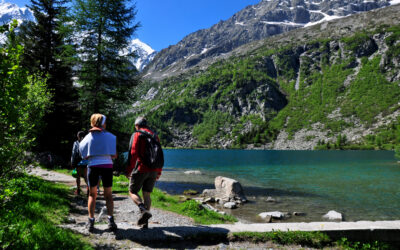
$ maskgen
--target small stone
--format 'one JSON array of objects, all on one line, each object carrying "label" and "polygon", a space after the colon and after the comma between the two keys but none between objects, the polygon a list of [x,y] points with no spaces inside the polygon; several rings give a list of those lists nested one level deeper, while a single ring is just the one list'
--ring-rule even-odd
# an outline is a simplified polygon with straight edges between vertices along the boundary
[{"label": "small stone", "polygon": [[185,195],[195,195],[199,194],[199,192],[195,190],[186,190],[182,193]]},{"label": "small stone", "polygon": [[206,197],[216,197],[216,189],[204,189],[201,196]]},{"label": "small stone", "polygon": [[271,212],[264,212],[259,214],[260,217],[262,218],[266,218],[267,216],[271,216],[272,218],[279,219],[283,219],[285,215],[284,213],[278,211],[275,211]]},{"label": "small stone", "polygon": [[304,216],[307,214],[303,212],[293,212],[292,214],[295,216]]},{"label": "small stone", "polygon": [[225,209],[226,208],[231,209],[237,208],[237,204],[234,202],[228,202],[223,205]]},{"label": "small stone", "polygon": [[265,201],[270,202],[276,202],[276,200],[275,199],[271,197],[267,197],[267,200]]},{"label": "small stone", "polygon": [[76,224],[76,222],[75,218],[71,217],[68,217],[67,219],[67,223],[74,224]]},{"label": "small stone", "polygon": [[215,201],[216,200],[212,197],[207,197],[209,198],[205,198],[203,201],[203,202],[208,203],[209,202],[210,203],[214,203]]},{"label": "small stone", "polygon": [[343,219],[343,218],[342,214],[333,210],[330,211],[322,217],[329,220],[338,220],[342,221]]},{"label": "small stone", "polygon": [[218,245],[218,249],[224,250],[222,249],[228,249],[229,246],[223,243],[221,243]]},{"label": "small stone", "polygon": [[121,181],[122,182],[118,182],[116,183],[122,186],[128,186],[129,184],[129,182],[125,182]]},{"label": "small stone", "polygon": [[191,170],[189,171],[185,171],[184,173],[188,175],[192,175],[190,174],[197,175],[201,175],[202,174],[201,171],[197,170]]}]

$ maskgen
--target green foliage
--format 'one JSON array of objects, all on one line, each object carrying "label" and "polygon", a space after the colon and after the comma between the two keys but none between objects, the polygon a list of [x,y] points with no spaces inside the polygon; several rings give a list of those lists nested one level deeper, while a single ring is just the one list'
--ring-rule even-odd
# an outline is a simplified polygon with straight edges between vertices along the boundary
[{"label": "green foliage", "polygon": [[360,32],[353,35],[354,36],[346,37],[341,39],[345,44],[346,48],[354,53],[356,53],[370,38],[367,32]]},{"label": "green foliage", "polygon": [[228,215],[222,215],[213,211],[204,208],[197,202],[193,200],[189,200],[181,204],[179,210],[181,214],[194,218],[194,221],[199,224],[214,224],[230,222],[234,222],[238,221],[233,217]]},{"label": "green foliage", "polygon": [[2,166],[0,169],[0,179],[5,178],[12,178],[12,175],[23,167],[23,156],[26,150],[32,147],[36,136],[36,129],[41,126],[42,119],[46,110],[50,103],[50,95],[46,87],[46,80],[40,77],[33,75],[29,75],[26,69],[21,66],[21,56],[23,52],[23,47],[15,42],[12,38],[14,35],[14,29],[16,26],[16,22],[11,25],[8,35],[10,43],[4,47],[0,47],[0,86],[2,91],[0,95],[0,157],[0,163]]},{"label": "green foliage", "polygon": [[280,231],[273,231],[271,232],[265,232],[261,233],[255,232],[245,232],[233,233],[228,236],[229,240],[234,241],[247,241],[257,243],[271,241],[279,244],[286,245],[300,245],[317,248],[321,248],[331,243],[330,238],[325,234],[321,232],[313,232],[291,231],[284,232]]},{"label": "green foliage", "polygon": [[352,70],[345,68],[346,62],[345,63],[322,67],[321,72],[314,72],[310,77],[312,84],[310,85],[303,85],[304,81],[300,83],[299,90],[294,89],[294,86],[286,88],[285,89],[289,94],[290,100],[287,106],[279,112],[277,116],[271,120],[271,127],[276,130],[280,130],[285,123],[286,127],[286,131],[291,135],[300,129],[309,127],[312,124],[319,122],[323,123],[333,131],[341,131],[347,124],[337,120],[328,118],[326,114],[332,113],[340,104],[338,98],[343,95],[342,90],[343,83]]},{"label": "green foliage", "polygon": [[209,144],[211,139],[219,133],[219,132],[224,133],[224,128],[228,126],[234,120],[228,113],[224,113],[220,111],[206,111],[203,117],[203,121],[197,125],[193,129],[193,134],[198,140],[199,144]]},{"label": "green foliage", "polygon": [[82,237],[75,234],[70,231],[59,228],[56,224],[62,223],[68,214],[69,210],[69,201],[68,196],[69,190],[66,186],[53,184],[42,180],[38,178],[24,175],[21,175],[9,181],[0,180],[4,189],[0,189],[0,248],[7,249],[91,249],[90,245],[82,240]]},{"label": "green foliage", "polygon": [[389,48],[388,53],[387,51],[388,59],[390,60],[399,56],[400,54],[400,44],[397,42],[400,38],[400,27],[398,26],[388,27],[388,32],[392,32],[391,33],[385,40],[385,41]]},{"label": "green foliage", "polygon": [[342,238],[336,242],[336,245],[340,247],[341,248],[351,250],[355,249],[360,250],[380,250],[393,249],[388,244],[377,241],[371,242],[352,242],[346,239],[347,238]]},{"label": "green foliage", "polygon": [[379,62],[380,64],[380,57],[378,56],[371,60],[367,60],[362,66],[359,73],[354,81],[351,83],[350,88],[347,94],[347,98],[342,103],[342,113],[346,116],[355,115],[368,124],[370,124],[375,121],[375,117],[381,112],[388,111],[391,106],[397,104],[397,98],[400,94],[400,89],[397,82],[389,82],[380,71]]}]

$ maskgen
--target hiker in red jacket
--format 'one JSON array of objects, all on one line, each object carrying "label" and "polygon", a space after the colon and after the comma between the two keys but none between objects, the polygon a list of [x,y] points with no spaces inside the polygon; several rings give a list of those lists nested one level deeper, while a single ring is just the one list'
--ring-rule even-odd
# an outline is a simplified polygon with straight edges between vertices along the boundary
[{"label": "hiker in red jacket", "polygon": [[[142,132],[137,132],[133,134],[132,146],[129,153],[131,154],[130,161],[127,170],[127,176],[130,180],[129,185],[129,194],[134,203],[139,207],[141,214],[137,224],[143,228],[148,228],[148,220],[153,216],[150,212],[151,203],[151,199],[150,195],[154,187],[156,181],[160,177],[162,170],[161,168],[151,168],[143,163],[146,162],[145,156],[146,144],[146,139],[142,136]],[[135,121],[135,127],[136,131],[143,131],[148,133],[153,136],[154,132],[147,127],[147,121],[145,117],[138,117]],[[143,202],[138,193],[142,188]],[[159,141],[158,135],[155,139]]]}]

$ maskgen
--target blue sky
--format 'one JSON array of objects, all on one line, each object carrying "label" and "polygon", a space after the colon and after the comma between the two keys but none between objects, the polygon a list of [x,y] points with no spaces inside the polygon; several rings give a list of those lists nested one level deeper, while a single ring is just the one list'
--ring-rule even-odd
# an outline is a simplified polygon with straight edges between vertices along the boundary
[{"label": "blue sky", "polygon": [[[222,20],[226,20],[234,14],[248,5],[252,5],[261,1],[259,0],[136,0],[137,14],[136,21],[139,21],[142,25],[136,33],[135,37],[148,44],[154,49],[158,51],[171,45],[175,44],[187,35],[200,29],[208,28]],[[5,0],[5,2],[10,2],[22,7],[31,2],[28,0]]]}]

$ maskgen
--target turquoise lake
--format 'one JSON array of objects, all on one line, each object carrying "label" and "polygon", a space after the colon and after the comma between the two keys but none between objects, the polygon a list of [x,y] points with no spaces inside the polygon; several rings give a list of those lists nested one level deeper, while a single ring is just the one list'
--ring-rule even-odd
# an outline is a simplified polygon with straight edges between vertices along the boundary
[{"label": "turquoise lake", "polygon": [[[234,215],[245,222],[261,222],[257,215],[262,212],[274,211],[289,212],[304,212],[306,216],[294,216],[284,221],[323,221],[322,216],[330,210],[334,210],[343,214],[346,221],[371,220],[389,220],[400,219],[400,165],[394,157],[394,152],[388,151],[291,151],[237,150],[165,150],[165,163],[163,175],[156,186],[173,194],[181,194],[184,190],[193,189],[200,192],[206,188],[214,188],[214,180],[216,176],[225,176],[238,180],[242,185],[249,202],[238,209],[225,211]],[[184,174],[186,170],[200,170],[202,175]],[[266,202],[267,197],[272,197],[276,202]]]}]

